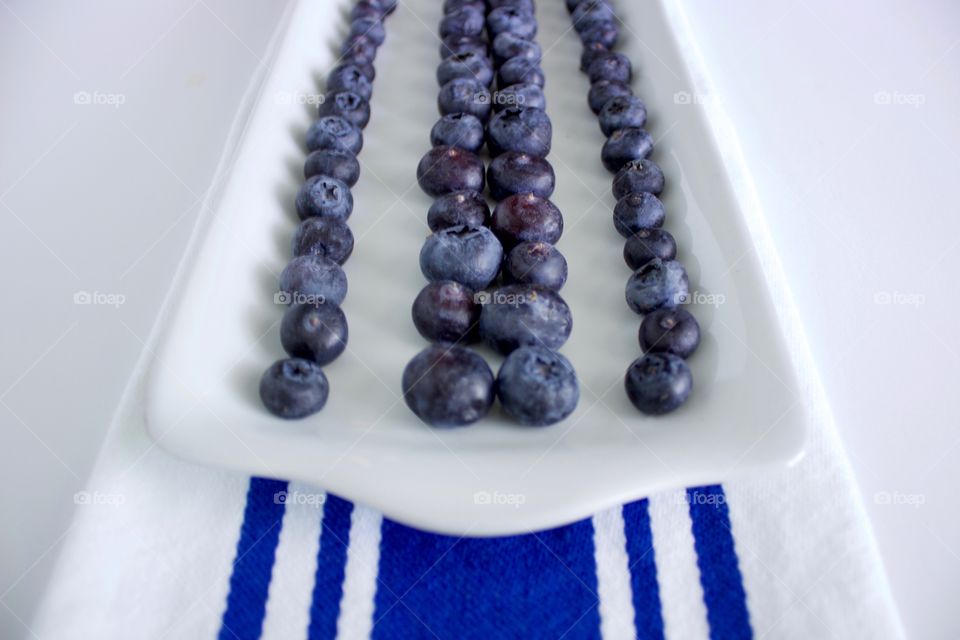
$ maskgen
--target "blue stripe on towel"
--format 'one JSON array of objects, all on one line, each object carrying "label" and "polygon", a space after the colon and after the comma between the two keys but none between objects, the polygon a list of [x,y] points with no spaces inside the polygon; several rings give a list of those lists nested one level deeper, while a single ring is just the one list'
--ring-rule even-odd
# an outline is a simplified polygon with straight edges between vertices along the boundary
[{"label": "blue stripe on towel", "polygon": [[752,638],[745,592],[736,554],[725,496],[721,486],[712,486],[687,489],[694,539],[710,630],[710,635],[713,640]]},{"label": "blue stripe on towel", "polygon": [[635,616],[636,638],[640,640],[661,640],[664,636],[664,630],[657,578],[657,574],[648,506],[648,501],[644,499],[624,506],[623,511],[628,559]]},{"label": "blue stripe on towel", "polygon": [[245,510],[229,585],[229,591],[218,639],[223,640],[256,640],[261,633],[272,569],[284,512],[284,502],[275,499],[276,494],[287,490],[287,482],[257,478],[251,478],[247,495]]},{"label": "blue stripe on towel", "polygon": [[461,538],[425,533],[385,519],[383,523],[378,587],[375,602],[373,638],[392,640],[455,638],[459,640],[501,638],[560,638],[573,640],[600,638],[596,570],[594,558],[593,527],[590,520],[543,532],[495,539]]},{"label": "blue stripe on towel", "polygon": [[325,640],[335,637],[342,595],[353,506],[350,502],[327,493],[325,500],[315,581],[312,598],[308,636],[309,640]]}]

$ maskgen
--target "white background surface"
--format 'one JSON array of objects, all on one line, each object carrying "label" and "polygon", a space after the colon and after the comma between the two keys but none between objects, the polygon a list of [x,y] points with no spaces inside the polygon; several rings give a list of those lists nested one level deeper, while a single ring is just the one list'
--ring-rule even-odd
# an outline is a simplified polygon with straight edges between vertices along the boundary
[{"label": "white background surface", "polygon": [[[952,609],[960,594],[960,519],[952,495],[960,480],[960,413],[954,401],[960,343],[954,328],[960,223],[957,218],[960,127],[956,78],[960,69],[960,6],[947,2],[856,2],[690,3],[688,12],[723,103],[736,125],[805,324],[811,346],[859,480],[907,630],[913,638],[956,637],[960,624]],[[0,513],[0,636],[27,635],[17,618],[28,621],[74,508],[73,493],[82,489],[104,431],[178,261],[241,95],[282,10],[282,4],[179,0],[147,7],[107,1],[33,3],[0,0],[0,249],[4,331],[0,332]],[[76,291],[119,293],[127,298],[121,307],[73,305]],[[74,104],[76,91],[123,94],[122,106]]]}]

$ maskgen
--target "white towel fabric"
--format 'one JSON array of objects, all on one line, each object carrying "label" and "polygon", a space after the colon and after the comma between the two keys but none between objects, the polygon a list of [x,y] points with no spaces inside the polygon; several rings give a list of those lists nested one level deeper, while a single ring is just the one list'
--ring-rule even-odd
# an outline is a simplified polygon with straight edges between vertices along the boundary
[{"label": "white towel fabric", "polygon": [[[78,508],[48,589],[31,629],[41,639],[215,638],[220,634],[250,478],[179,461],[159,449],[147,436],[143,419],[144,373],[151,356],[155,335],[136,369],[88,486],[89,504]],[[723,485],[753,634],[761,638],[899,638],[903,634],[861,503],[789,300],[786,289],[779,291],[791,341],[803,369],[804,394],[817,416],[805,456],[796,466]],[[666,638],[710,638],[711,631],[686,492],[677,491],[651,497],[649,510],[660,610]],[[324,536],[322,499],[288,502],[282,518],[260,637],[290,640],[308,637],[318,550]],[[340,638],[368,638],[374,629],[383,517],[359,505],[352,512],[336,630]],[[592,518],[600,632],[604,638],[633,638],[637,632],[622,510],[613,509]],[[739,194],[745,210],[759,217],[759,208],[739,147],[721,112],[710,114],[728,153],[727,164],[739,180]],[[680,7],[671,4],[671,18],[681,34],[689,33]],[[771,247],[760,247],[768,268],[780,273]],[[307,496],[322,495],[309,487],[291,484],[287,492]],[[710,93],[709,80],[701,76],[699,90]]]}]

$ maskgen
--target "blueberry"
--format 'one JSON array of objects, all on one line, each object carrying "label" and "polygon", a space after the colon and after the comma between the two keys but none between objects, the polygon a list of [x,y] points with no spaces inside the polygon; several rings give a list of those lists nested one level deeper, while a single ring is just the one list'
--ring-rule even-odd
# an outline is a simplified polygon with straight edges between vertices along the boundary
[{"label": "blueberry", "polygon": [[449,280],[458,282],[474,290],[484,289],[495,279],[500,268],[503,256],[502,246],[493,233],[486,227],[474,227],[458,226],[439,230],[429,236],[422,247],[419,260],[422,273],[429,281],[438,281]]},{"label": "blueberry", "polygon": [[620,53],[611,52],[600,56],[593,60],[588,68],[587,72],[590,82],[594,83],[604,80],[615,82],[630,83],[632,79],[632,66],[629,59],[624,55]]},{"label": "blueberry", "polygon": [[592,84],[588,94],[588,103],[593,113],[599,114],[603,106],[611,99],[618,96],[627,96],[632,95],[632,90],[627,84],[620,82],[614,82],[603,80]]},{"label": "blueberry", "polygon": [[583,0],[565,0],[565,4],[567,8],[568,12],[572,13],[576,8]]},{"label": "blueberry", "polygon": [[368,38],[378,46],[382,45],[385,40],[386,36],[385,28],[381,19],[372,17],[361,17],[351,21],[348,37],[362,36]]},{"label": "blueberry", "polygon": [[348,337],[348,327],[346,317],[342,310],[337,306],[329,304],[295,304],[288,308],[283,317],[280,330],[281,343],[286,352],[292,356],[311,360],[322,366],[333,362],[346,348]]},{"label": "blueberry", "polygon": [[650,193],[641,192],[628,194],[618,201],[614,208],[613,219],[616,230],[625,238],[629,238],[640,230],[661,227],[665,218],[664,208],[660,200],[654,195]]},{"label": "blueberry", "polygon": [[523,153],[510,151],[502,154],[492,160],[488,169],[487,176],[491,195],[494,199],[501,200],[518,193],[531,193],[543,198],[549,198],[555,187],[555,173],[549,162],[542,158]]},{"label": "blueberry", "polygon": [[495,65],[499,67],[508,59],[518,57],[534,63],[539,63],[542,57],[542,50],[539,44],[531,40],[519,36],[506,30],[495,37],[492,44],[492,51]]},{"label": "blueberry", "polygon": [[415,356],[405,367],[402,378],[402,388],[406,404],[423,422],[435,427],[451,427],[464,426],[478,421],[488,413],[494,399],[494,379],[492,371],[481,356],[467,348],[449,344],[436,344],[428,347]]},{"label": "blueberry", "polygon": [[441,39],[451,37],[476,37],[482,34],[484,27],[484,13],[470,7],[463,7],[444,15],[440,23],[439,32]]},{"label": "blueberry", "polygon": [[491,10],[503,7],[511,7],[528,13],[533,16],[535,12],[535,0],[488,0],[487,5]]},{"label": "blueberry", "polygon": [[326,83],[326,88],[327,92],[332,93],[346,91],[354,93],[368,101],[372,94],[372,84],[370,79],[366,76],[358,65],[352,64],[341,64],[329,72]]},{"label": "blueberry", "polygon": [[515,57],[507,60],[500,67],[497,74],[498,87],[504,87],[515,84],[522,83],[530,83],[543,87],[545,83],[545,77],[539,63],[530,61],[521,57]]},{"label": "blueberry", "polygon": [[320,366],[313,362],[300,358],[290,358],[277,361],[263,373],[259,387],[259,394],[264,407],[274,415],[286,419],[298,419],[320,411],[326,403],[329,393],[328,382]]},{"label": "blueberry", "polygon": [[369,103],[357,94],[349,91],[342,91],[334,94],[328,94],[318,108],[319,116],[338,116],[342,117],[358,128],[364,128],[370,119],[370,108]]},{"label": "blueberry", "polygon": [[672,235],[663,229],[655,228],[651,229],[641,229],[628,238],[624,246],[623,253],[624,259],[628,267],[634,271],[656,258],[665,261],[675,259],[677,250],[676,243]]},{"label": "blueberry", "polygon": [[657,164],[648,159],[628,161],[616,174],[613,183],[613,194],[618,200],[629,193],[638,192],[647,192],[659,195],[664,187],[664,174]]},{"label": "blueberry", "polygon": [[344,40],[341,46],[341,59],[345,60],[358,61],[365,63],[372,63],[375,59],[378,46],[374,40],[362,35],[351,35]]},{"label": "blueberry", "polygon": [[474,78],[484,86],[488,86],[492,83],[494,72],[492,64],[487,56],[471,51],[450,55],[443,60],[437,69],[436,76],[438,83],[441,86],[452,80],[459,78]]},{"label": "blueberry", "polygon": [[505,283],[530,284],[539,285],[557,291],[561,289],[566,282],[568,271],[566,260],[560,252],[552,244],[545,242],[523,242],[514,247],[509,253],[504,265],[503,274]]},{"label": "blueberry", "polygon": [[334,149],[322,149],[309,153],[304,165],[304,177],[309,178],[316,175],[326,175],[338,179],[350,187],[354,186],[359,178],[360,172],[360,166],[356,156],[352,152]]},{"label": "blueberry", "polygon": [[640,98],[632,96],[617,96],[607,101],[602,108],[598,117],[600,128],[604,135],[609,136],[616,130],[626,128],[641,128],[645,125],[647,113],[645,105]]},{"label": "blueberry", "polygon": [[687,275],[681,264],[675,260],[666,260],[654,259],[637,269],[628,280],[626,288],[626,300],[629,307],[638,314],[646,314],[661,308],[673,308],[689,300],[689,284]]},{"label": "blueberry", "polygon": [[527,39],[533,39],[537,32],[537,21],[532,13],[512,6],[501,6],[489,12],[487,16],[487,29],[491,37],[496,38],[499,34],[510,33],[516,36]]},{"label": "blueberry", "polygon": [[484,38],[473,36],[454,36],[442,39],[440,47],[440,54],[441,60],[453,55],[471,52],[483,56],[488,55],[488,44]]},{"label": "blueberry", "polygon": [[432,231],[455,226],[479,227],[488,225],[490,220],[490,209],[482,193],[475,191],[461,191],[448,194],[435,199],[428,211],[428,225]]},{"label": "blueberry", "polygon": [[689,357],[698,347],[700,340],[700,329],[695,317],[683,308],[675,309],[660,309],[649,314],[643,319],[639,332],[639,340],[641,348],[646,352],[667,352],[683,358]]},{"label": "blueberry", "polygon": [[292,240],[292,252],[294,257],[309,255],[316,255],[325,257],[341,265],[351,256],[354,244],[354,237],[347,224],[341,220],[331,218],[315,217],[310,217],[300,223]]},{"label": "blueberry", "polygon": [[323,116],[314,122],[309,128],[306,135],[306,143],[308,150],[313,151],[321,149],[329,149],[346,151],[356,154],[362,149],[363,141],[361,131],[347,120],[339,116]]},{"label": "blueberry", "polygon": [[580,62],[580,70],[586,73],[589,66],[596,58],[609,52],[610,48],[602,43],[598,42],[593,42],[584,45],[581,55]]},{"label": "blueberry", "polygon": [[313,216],[346,220],[351,215],[353,207],[353,198],[349,187],[343,182],[332,177],[323,175],[316,175],[306,180],[300,189],[296,197],[296,208],[301,221]]},{"label": "blueberry", "polygon": [[497,204],[493,212],[491,223],[491,229],[497,236],[505,248],[509,249],[522,242],[534,241],[539,242],[556,243],[562,235],[563,227],[563,219],[560,210],[548,199],[529,193],[519,193],[507,197]]},{"label": "blueberry", "polygon": [[609,49],[615,46],[619,38],[620,32],[616,22],[608,21],[602,21],[594,24],[581,31],[579,35],[582,43],[585,45],[600,44]]},{"label": "blueberry", "polygon": [[483,0],[445,0],[443,4],[442,10],[445,15],[456,11],[462,8],[470,8],[481,12],[485,11],[485,5]]},{"label": "blueberry", "polygon": [[484,142],[484,124],[475,116],[464,113],[446,114],[431,128],[430,141],[433,146],[455,146],[475,153],[479,151]]},{"label": "blueberry", "polygon": [[493,107],[496,112],[509,107],[520,107],[545,110],[546,102],[543,91],[538,85],[530,83],[518,83],[496,91],[493,97]]},{"label": "blueberry", "polygon": [[541,346],[526,346],[514,350],[504,361],[498,373],[496,383],[497,396],[506,413],[521,424],[531,426],[546,426],[562,421],[574,411],[579,401],[579,387],[576,374],[570,362],[562,355]]},{"label": "blueberry", "polygon": [[379,5],[383,10],[385,15],[392,14],[396,9],[399,3],[399,0],[372,0],[374,3]]},{"label": "blueberry", "polygon": [[514,284],[499,288],[486,295],[481,313],[479,328],[481,339],[497,352],[505,355],[522,346],[538,345],[557,350],[566,342],[572,329],[572,316],[568,306],[558,293],[542,286]]},{"label": "blueberry", "polygon": [[316,255],[303,255],[295,258],[285,267],[280,276],[280,290],[287,295],[288,302],[314,302],[339,306],[347,295],[347,279],[339,264],[328,258]]},{"label": "blueberry", "polygon": [[438,108],[442,115],[454,113],[468,113],[477,117],[484,122],[488,119],[492,108],[491,103],[491,95],[487,87],[474,79],[461,78],[453,80],[442,87],[438,97]]},{"label": "blueberry", "polygon": [[637,128],[627,128],[614,131],[603,145],[601,156],[604,166],[612,173],[618,172],[627,162],[644,159],[654,151],[654,143],[650,134],[643,129]]},{"label": "blueberry", "polygon": [[484,163],[476,154],[460,148],[448,146],[433,147],[421,160],[417,169],[418,182],[423,191],[429,195],[435,197],[458,191],[482,191],[484,187]]},{"label": "blueberry", "polygon": [[547,156],[550,152],[552,140],[552,124],[548,115],[541,109],[522,107],[510,107],[500,111],[492,116],[487,127],[487,143],[492,157],[508,151],[514,151],[536,156]]},{"label": "blueberry", "polygon": [[615,22],[617,18],[613,9],[606,0],[584,0],[576,6],[572,13],[572,18],[575,30],[579,34],[600,23]]},{"label": "blueberry", "polygon": [[351,22],[363,18],[369,18],[382,19],[385,13],[378,3],[362,0],[354,5],[349,15]]},{"label": "blueberry", "polygon": [[430,282],[417,296],[412,307],[412,318],[417,331],[427,340],[435,342],[471,342],[476,339],[481,307],[473,290],[457,282],[451,281]]},{"label": "blueberry", "polygon": [[686,362],[680,357],[667,353],[646,354],[631,364],[625,376],[625,386],[627,395],[633,405],[642,412],[649,415],[660,415],[668,413],[676,409],[686,401],[692,389],[692,375]]},{"label": "blueberry", "polygon": [[341,64],[349,64],[356,67],[364,77],[372,83],[376,76],[376,71],[373,63],[353,56],[341,58]]}]

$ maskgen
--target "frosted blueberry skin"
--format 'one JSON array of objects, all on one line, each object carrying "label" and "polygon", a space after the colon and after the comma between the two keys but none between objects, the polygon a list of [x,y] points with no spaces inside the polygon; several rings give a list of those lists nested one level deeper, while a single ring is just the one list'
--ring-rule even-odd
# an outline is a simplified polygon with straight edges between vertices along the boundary
[{"label": "frosted blueberry skin", "polygon": [[457,226],[476,227],[489,225],[490,219],[490,209],[482,193],[475,191],[461,191],[448,194],[435,199],[428,211],[428,225],[431,231],[435,231],[445,228]]},{"label": "frosted blueberry skin", "polygon": [[589,66],[596,58],[609,52],[610,48],[601,42],[593,42],[584,44],[580,59],[580,70],[585,73],[586,73]]},{"label": "frosted blueberry skin", "polygon": [[668,353],[645,354],[631,364],[625,376],[625,387],[627,395],[633,405],[642,412],[649,415],[662,415],[678,409],[689,397],[693,384],[692,375],[688,365],[682,358]]},{"label": "frosted blueberry skin", "polygon": [[629,84],[632,79],[632,66],[629,59],[621,53],[611,52],[599,56],[591,62],[587,70],[587,74],[591,83],[595,83],[604,80]]},{"label": "frosted blueberry skin", "polygon": [[327,175],[343,182],[350,187],[354,186],[359,178],[360,172],[360,165],[355,155],[349,151],[333,149],[322,149],[309,153],[304,165],[304,179],[317,175]]},{"label": "frosted blueberry skin", "polygon": [[316,302],[338,306],[342,303],[347,293],[347,279],[339,264],[326,257],[314,255],[298,256],[290,261],[281,273],[279,282],[280,290],[288,296],[289,301],[293,302],[303,297],[310,297]]},{"label": "frosted blueberry skin", "polygon": [[430,196],[436,197],[459,191],[482,191],[485,184],[483,161],[473,152],[451,146],[440,146],[432,149],[425,154],[418,165],[417,172],[417,180],[422,190]]},{"label": "frosted blueberry skin", "polygon": [[301,221],[311,217],[321,217],[345,220],[351,215],[353,207],[353,198],[349,187],[343,182],[332,177],[323,175],[317,175],[309,178],[303,183],[296,197],[296,208]]},{"label": "frosted blueberry skin", "polygon": [[640,229],[626,241],[623,251],[624,261],[631,270],[636,270],[655,259],[666,261],[676,259],[677,245],[672,235],[663,229]]},{"label": "frosted blueberry skin", "polygon": [[452,146],[461,148],[474,153],[478,152],[484,143],[485,134],[483,123],[475,116],[465,113],[447,114],[436,122],[431,130],[430,137],[431,144],[435,147],[440,146]]},{"label": "frosted blueberry skin", "polygon": [[324,149],[347,151],[355,155],[359,153],[362,148],[363,142],[362,135],[359,129],[343,117],[337,116],[323,116],[311,124],[306,133],[306,146],[309,151]]},{"label": "frosted blueberry skin", "polygon": [[601,158],[604,165],[612,174],[618,172],[627,162],[644,159],[654,151],[654,142],[649,133],[639,128],[628,128],[614,131],[603,145],[601,153]]},{"label": "frosted blueberry skin", "polygon": [[322,366],[334,361],[346,348],[348,337],[348,328],[346,316],[338,306],[327,304],[294,304],[289,307],[283,317],[280,330],[281,344],[289,355],[311,360]]},{"label": "frosted blueberry skin", "polygon": [[534,63],[539,63],[542,57],[542,50],[539,44],[531,40],[507,31],[499,34],[493,39],[492,50],[495,65],[499,67],[510,58],[518,57]]},{"label": "frosted blueberry skin", "polygon": [[393,13],[396,9],[399,3],[399,0],[369,0],[383,9],[384,15],[388,15]]},{"label": "frosted blueberry skin", "polygon": [[431,342],[467,343],[475,341],[478,336],[478,325],[481,307],[473,290],[457,282],[449,281],[430,282],[417,296],[412,307],[412,317],[415,327],[422,337]]},{"label": "frosted blueberry skin", "polygon": [[541,346],[528,346],[516,349],[504,361],[497,375],[496,384],[497,395],[506,413],[521,424],[529,426],[547,426],[561,421],[573,413],[579,401],[579,387],[576,374],[570,362],[562,355]]},{"label": "frosted blueberry skin", "polygon": [[628,280],[625,292],[626,301],[631,310],[639,314],[646,314],[661,308],[673,308],[688,301],[690,296],[688,277],[682,265],[675,260],[666,260],[654,259],[636,270]]},{"label": "frosted blueberry skin", "polygon": [[522,193],[509,196],[498,203],[494,209],[491,221],[491,229],[505,248],[509,249],[522,242],[537,241],[553,244],[559,240],[563,231],[563,218],[559,209],[548,199],[529,193]]},{"label": "frosted blueberry skin", "polygon": [[471,8],[481,12],[485,11],[485,5],[483,0],[445,0],[443,4],[442,10],[444,14],[448,14],[462,8]]},{"label": "frosted blueberry skin", "polygon": [[486,55],[471,51],[450,55],[443,60],[437,69],[436,76],[438,84],[442,86],[452,80],[459,78],[474,78],[484,86],[488,86],[493,82],[494,72],[492,64]]},{"label": "frosted blueberry skin", "polygon": [[372,64],[376,56],[378,45],[373,39],[362,35],[349,35],[343,42],[341,46],[341,59],[345,62],[359,62],[365,64]]},{"label": "frosted blueberry skin", "polygon": [[568,12],[572,13],[576,8],[583,0],[565,0],[565,4]]},{"label": "frosted blueberry skin", "polygon": [[450,81],[441,88],[438,97],[438,108],[442,116],[453,113],[467,113],[478,117],[481,121],[486,122],[492,110],[490,90],[475,79],[461,78]]},{"label": "frosted blueberry skin", "polygon": [[292,253],[294,257],[309,255],[315,255],[325,257],[341,265],[351,256],[354,245],[354,237],[349,227],[344,221],[330,218],[312,217],[301,222],[293,237],[291,245]]},{"label": "frosted blueberry skin", "polygon": [[618,200],[631,193],[640,192],[648,192],[658,196],[663,190],[665,181],[663,172],[657,164],[648,159],[628,161],[616,174],[614,178],[612,190],[614,197]]},{"label": "frosted blueberry skin", "polygon": [[538,85],[529,83],[518,83],[496,91],[493,97],[493,111],[501,111],[506,108],[517,107],[546,110],[546,102],[543,90]]},{"label": "frosted blueberry skin", "polygon": [[481,339],[494,350],[505,355],[522,346],[540,345],[552,349],[559,349],[569,337],[573,323],[570,309],[559,294],[543,286],[514,284],[498,288],[486,296],[481,313],[479,328]]},{"label": "frosted blueberry skin", "polygon": [[535,15],[535,4],[534,0],[487,0],[488,7],[492,10],[504,7],[512,7],[530,14],[531,15]]},{"label": "frosted blueberry skin", "polygon": [[512,284],[528,284],[542,286],[558,292],[566,282],[568,271],[567,263],[563,255],[552,244],[545,242],[523,242],[514,247],[509,253],[505,261],[503,269],[503,278],[505,283]]},{"label": "frosted blueberry skin", "polygon": [[323,103],[318,106],[318,116],[338,116],[342,117],[358,128],[363,129],[369,121],[370,115],[370,108],[369,103],[356,93],[349,91],[339,91],[341,92],[326,94]]},{"label": "frosted blueberry skin", "polygon": [[582,31],[579,35],[582,43],[585,45],[592,44],[600,44],[609,49],[615,46],[619,38],[620,33],[618,25],[614,22],[599,22]]},{"label": "frosted blueberry skin", "polygon": [[445,59],[450,56],[470,52],[483,56],[488,55],[488,44],[484,38],[473,36],[465,36],[459,37],[453,36],[441,40],[439,51],[441,60]]},{"label": "frosted blueberry skin", "polygon": [[402,377],[402,388],[406,404],[422,421],[432,426],[444,428],[469,425],[486,416],[492,406],[494,398],[494,377],[490,368],[481,356],[466,347],[442,343],[429,346],[414,357],[405,367]]},{"label": "frosted blueberry skin", "polygon": [[386,32],[381,18],[377,17],[359,17],[351,22],[348,37],[364,37],[370,40],[378,47],[383,44],[386,38]]},{"label": "frosted blueberry skin", "polygon": [[605,104],[611,99],[615,97],[632,95],[632,90],[626,83],[605,80],[601,80],[592,84],[588,94],[588,103],[590,108],[594,114],[599,114]]},{"label": "frosted blueberry skin", "polygon": [[504,5],[492,10],[487,15],[487,31],[493,39],[504,33],[510,33],[518,37],[530,40],[536,36],[537,30],[537,21],[533,13],[516,7]]},{"label": "frosted blueberry skin", "polygon": [[673,309],[660,309],[651,313],[644,317],[639,330],[639,343],[644,352],[671,353],[682,358],[687,358],[696,350],[700,342],[700,329],[695,317],[682,307]]},{"label": "frosted blueberry skin", "polygon": [[543,158],[523,153],[510,151],[501,154],[491,161],[487,171],[487,179],[491,196],[497,200],[502,200],[514,194],[531,193],[542,198],[549,198],[554,191],[556,179],[554,171],[550,163]]},{"label": "frosted blueberry skin", "polygon": [[639,97],[631,96],[617,96],[607,101],[602,107],[598,116],[599,125],[604,135],[609,136],[616,130],[626,128],[641,128],[645,125],[647,117],[647,111],[644,103]]},{"label": "frosted blueberry skin", "polygon": [[471,227],[457,226],[436,231],[427,238],[421,250],[419,261],[422,273],[429,281],[456,281],[474,290],[481,290],[488,286],[497,276],[503,259],[503,248],[495,236],[487,227]]},{"label": "frosted blueberry skin", "polygon": [[572,19],[574,28],[579,35],[598,24],[616,22],[616,15],[611,6],[604,0],[584,0],[578,4],[572,13]]},{"label": "frosted blueberry skin", "polygon": [[384,11],[377,3],[363,0],[353,5],[349,15],[350,22],[366,18],[381,19],[384,17]]},{"label": "frosted blueberry skin", "polygon": [[360,66],[352,64],[341,64],[330,71],[327,77],[326,86],[327,93],[334,93],[344,91],[352,92],[369,101],[372,94],[372,85],[371,81],[363,72]]},{"label": "frosted blueberry skin", "polygon": [[538,62],[532,62],[521,57],[515,57],[507,60],[500,66],[497,75],[498,87],[506,87],[514,84],[523,83],[528,83],[535,84],[542,88],[545,84],[545,77],[542,69]]},{"label": "frosted blueberry skin", "polygon": [[524,107],[508,107],[494,114],[489,121],[487,128],[487,143],[492,157],[508,151],[520,152],[543,157],[549,155],[552,143],[552,123],[546,112],[540,109]]},{"label": "frosted blueberry skin", "polygon": [[479,37],[483,32],[485,24],[483,12],[471,7],[463,7],[447,13],[440,19],[439,34],[442,39],[453,37]]},{"label": "frosted blueberry skin", "polygon": [[320,411],[326,403],[329,393],[329,387],[327,379],[319,365],[306,359],[298,358],[289,358],[276,362],[264,372],[259,385],[259,394],[264,407],[275,416],[286,419],[299,419]]},{"label": "frosted blueberry skin", "polygon": [[650,193],[631,193],[620,199],[614,207],[613,220],[616,229],[624,238],[629,238],[639,231],[645,229],[657,228],[663,225],[665,218],[665,212],[662,202],[654,195]]}]

